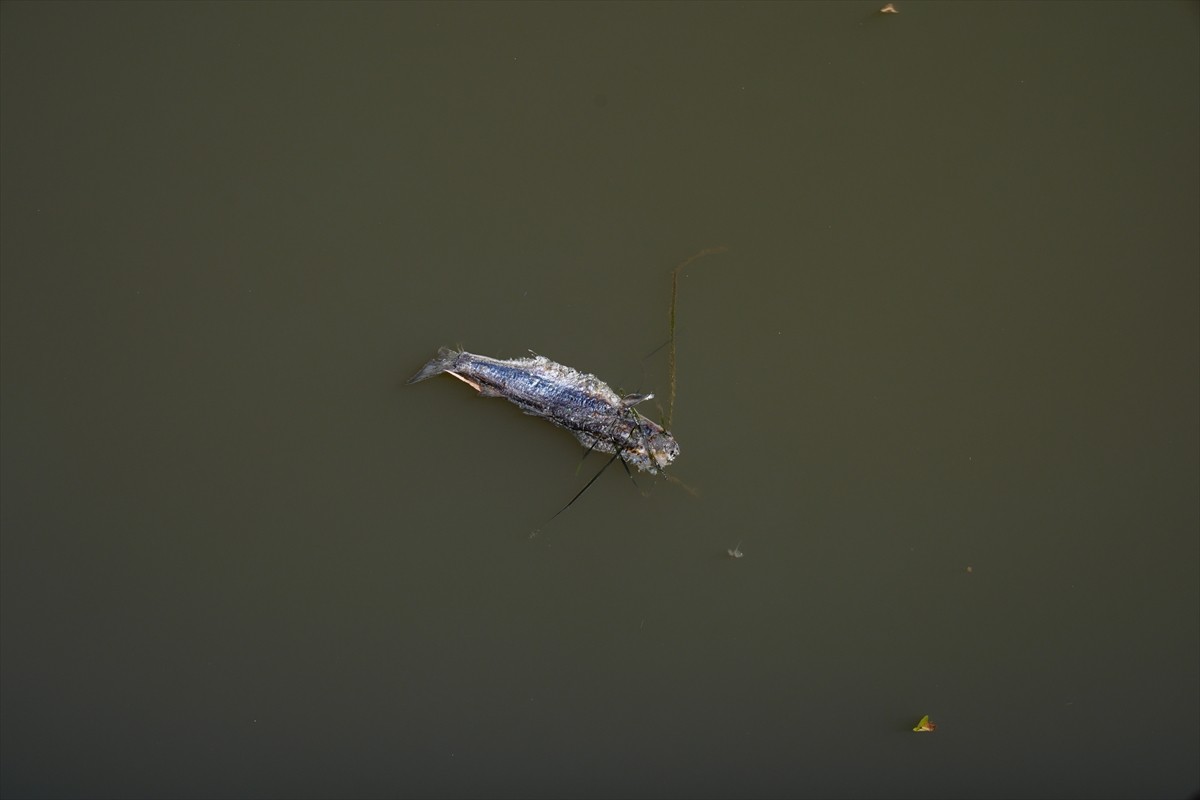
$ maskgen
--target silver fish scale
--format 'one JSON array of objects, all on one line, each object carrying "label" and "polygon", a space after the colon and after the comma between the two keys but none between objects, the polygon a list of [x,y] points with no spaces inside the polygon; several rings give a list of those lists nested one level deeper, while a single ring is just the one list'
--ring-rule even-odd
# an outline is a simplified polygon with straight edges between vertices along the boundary
[{"label": "silver fish scale", "polygon": [[550,404],[578,405],[599,411],[622,407],[622,399],[606,383],[589,373],[583,373],[542,356],[521,359],[501,360],[461,352],[452,371],[471,377],[487,378],[497,388],[504,387],[504,397],[524,397],[531,401],[543,400]]}]

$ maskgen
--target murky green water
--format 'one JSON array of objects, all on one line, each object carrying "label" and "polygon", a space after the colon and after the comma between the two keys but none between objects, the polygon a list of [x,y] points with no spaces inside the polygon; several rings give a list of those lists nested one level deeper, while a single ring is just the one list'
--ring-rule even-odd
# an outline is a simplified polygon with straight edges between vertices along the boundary
[{"label": "murky green water", "polygon": [[[2,532],[2,789],[4,797],[1190,797],[1200,786],[1200,419],[1200,48],[1195,4],[898,3],[899,15],[871,15],[878,4],[6,4],[0,5]],[[669,270],[687,255],[712,244],[730,248],[690,266],[680,284],[676,475],[697,491],[612,470],[561,517],[547,521],[602,464],[560,431],[448,378],[402,385],[443,344],[506,358],[534,350],[632,391],[665,391]],[[910,732],[924,713],[939,726],[931,736]]]}]

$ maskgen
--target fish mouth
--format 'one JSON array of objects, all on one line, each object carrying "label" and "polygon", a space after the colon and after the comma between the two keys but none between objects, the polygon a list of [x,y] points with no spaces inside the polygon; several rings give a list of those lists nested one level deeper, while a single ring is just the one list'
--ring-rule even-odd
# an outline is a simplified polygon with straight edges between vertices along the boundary
[{"label": "fish mouth", "polygon": [[660,469],[669,465],[678,457],[680,450],[677,442],[668,434],[658,434],[652,438],[646,450],[651,462]]},{"label": "fish mouth", "polygon": [[651,451],[651,456],[653,460],[659,468],[664,468],[673,462],[678,453],[667,450],[658,449]]}]

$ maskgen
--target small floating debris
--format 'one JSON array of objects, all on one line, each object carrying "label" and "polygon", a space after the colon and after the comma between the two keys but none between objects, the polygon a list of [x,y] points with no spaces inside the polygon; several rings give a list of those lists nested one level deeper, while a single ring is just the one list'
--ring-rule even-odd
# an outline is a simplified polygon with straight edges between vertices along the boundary
[{"label": "small floating debris", "polygon": [[735,559],[741,559],[744,555],[743,551],[740,550],[741,541],[739,541],[735,548],[727,550],[728,557]]},{"label": "small floating debris", "polygon": [[899,13],[895,7],[893,3],[888,3],[877,12],[883,14],[894,14]]},{"label": "small floating debris", "polygon": [[914,732],[934,732],[937,728],[936,724],[931,722],[929,716],[925,715],[921,719],[916,727],[912,728]]}]

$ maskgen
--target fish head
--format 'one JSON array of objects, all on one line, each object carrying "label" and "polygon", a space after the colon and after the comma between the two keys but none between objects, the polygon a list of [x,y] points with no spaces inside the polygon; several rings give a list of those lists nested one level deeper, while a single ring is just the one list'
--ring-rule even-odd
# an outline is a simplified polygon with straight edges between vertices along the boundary
[{"label": "fish head", "polygon": [[680,453],[679,445],[673,435],[657,424],[645,418],[640,418],[642,439],[637,449],[639,456],[644,456],[648,464],[647,469],[652,473],[671,464]]}]

